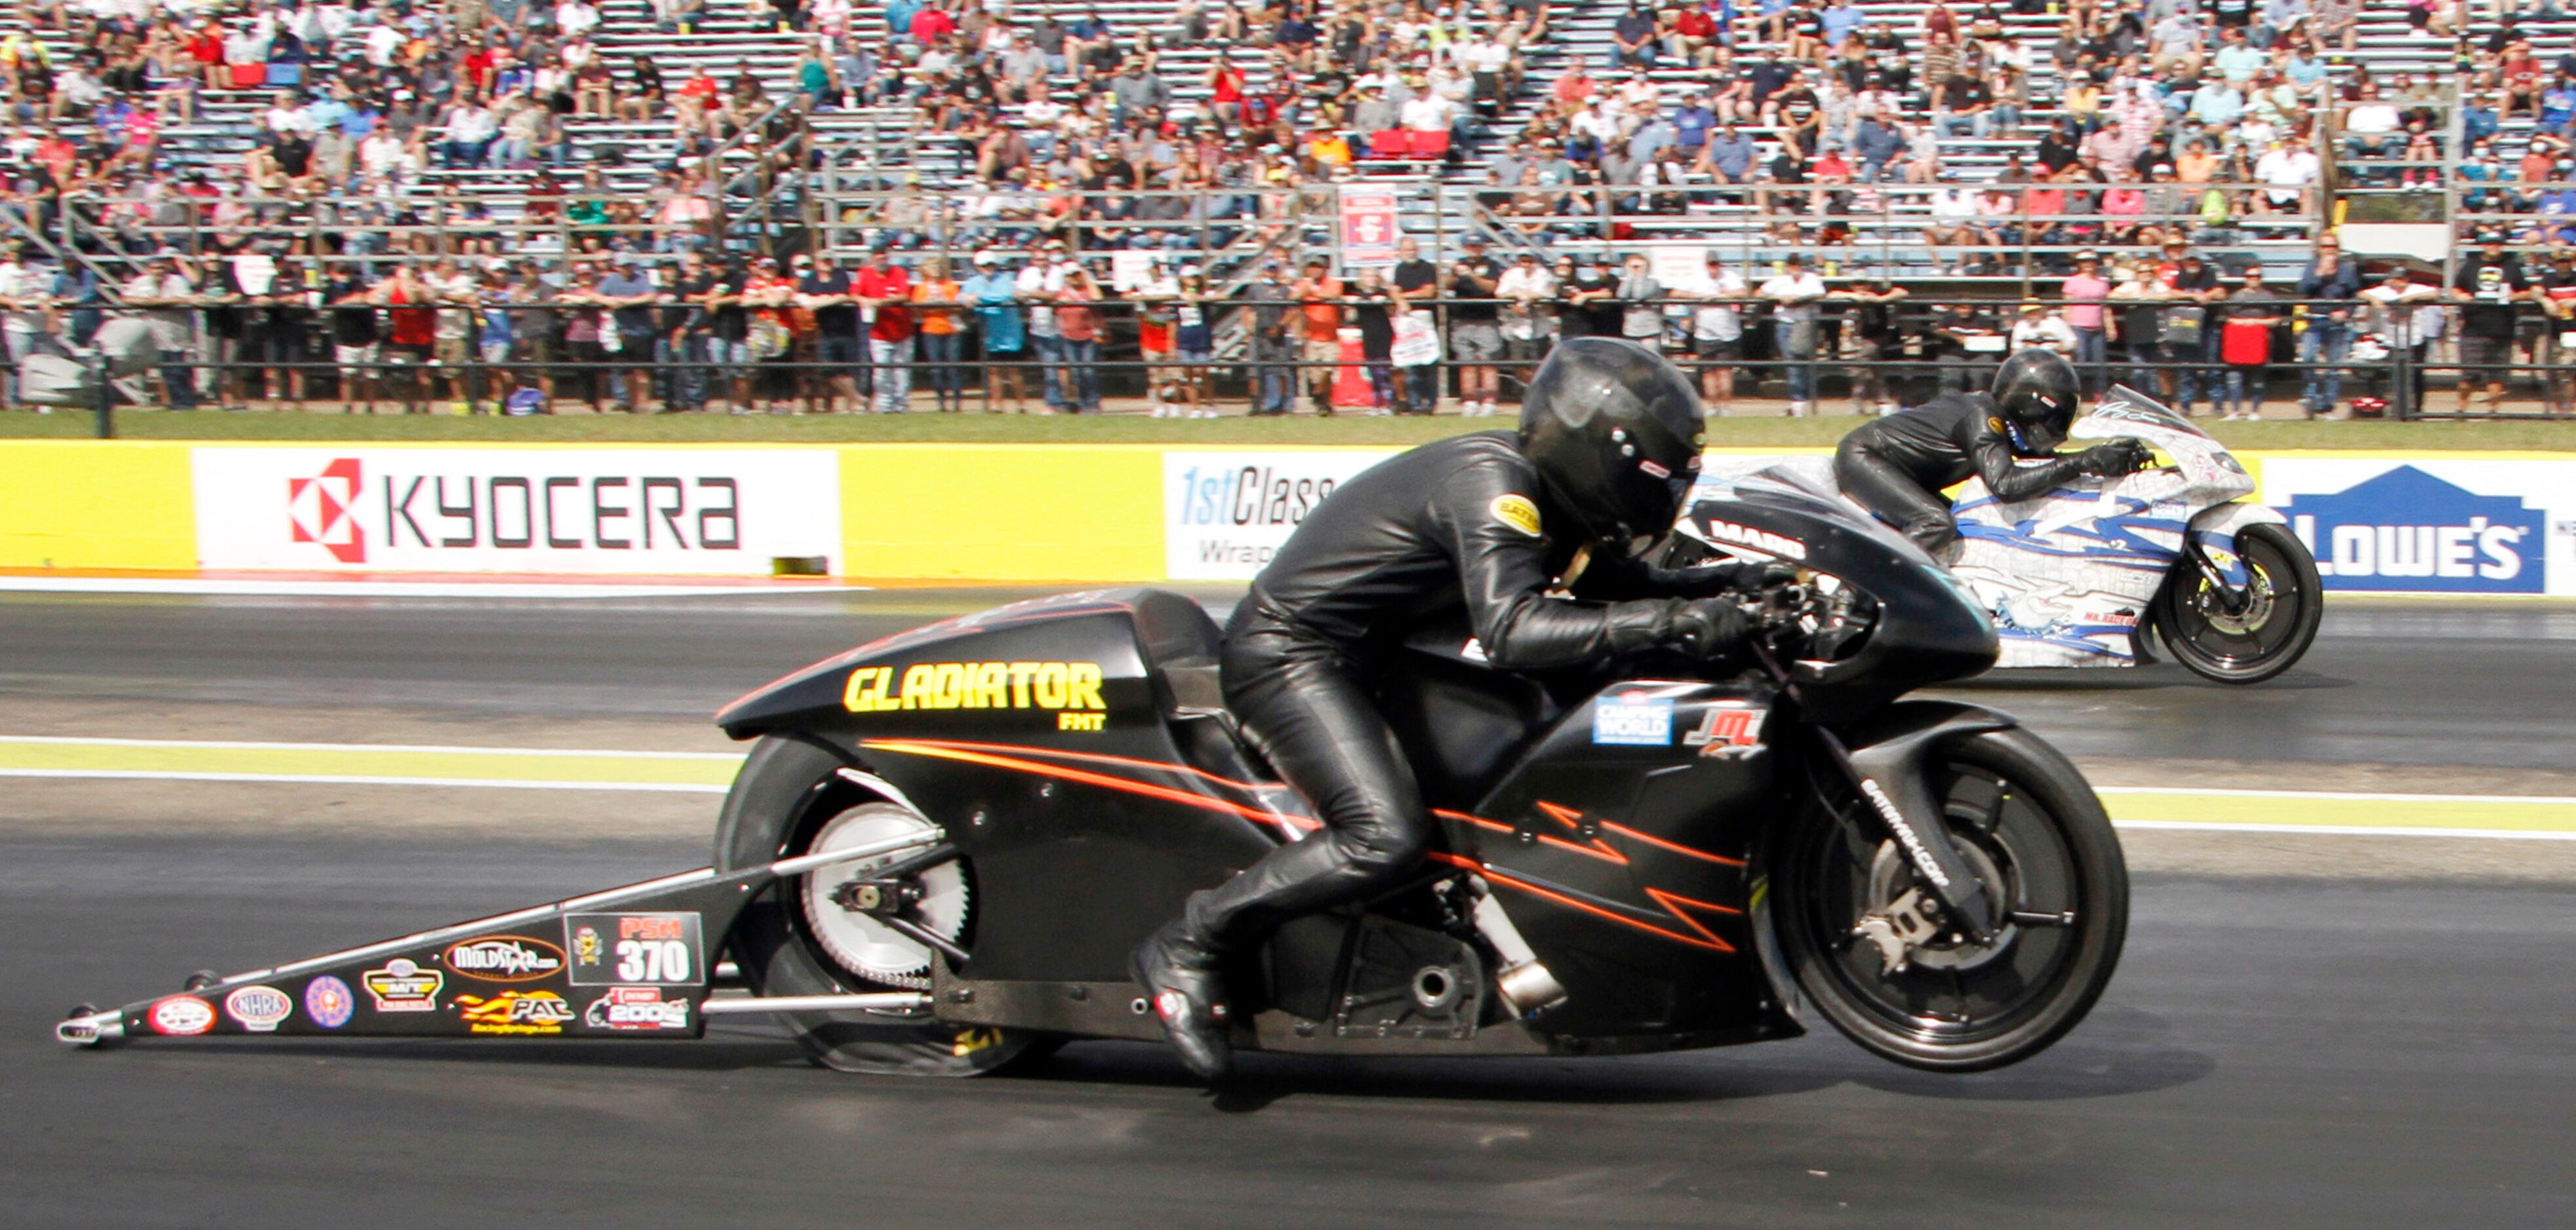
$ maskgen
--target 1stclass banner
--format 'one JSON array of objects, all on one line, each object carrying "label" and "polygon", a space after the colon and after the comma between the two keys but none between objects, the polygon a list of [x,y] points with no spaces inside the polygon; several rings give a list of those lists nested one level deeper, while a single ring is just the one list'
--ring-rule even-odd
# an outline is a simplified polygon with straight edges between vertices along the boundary
[{"label": "1stclass banner", "polygon": [[836,566],[842,557],[838,455],[830,449],[221,448],[193,450],[193,497],[199,566],[214,569],[684,575],[765,575],[777,556],[823,557]]},{"label": "1stclass banner", "polygon": [[1262,569],[1313,508],[1339,484],[1396,453],[1392,450],[1333,449],[1306,451],[1171,451],[1163,454],[1166,580],[1250,580]]}]

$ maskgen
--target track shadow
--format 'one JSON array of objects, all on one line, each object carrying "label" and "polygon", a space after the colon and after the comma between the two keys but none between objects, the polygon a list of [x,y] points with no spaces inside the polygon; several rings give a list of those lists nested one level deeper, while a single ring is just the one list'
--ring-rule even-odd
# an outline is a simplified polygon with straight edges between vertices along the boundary
[{"label": "track shadow", "polygon": [[[2185,688],[2209,691],[2235,690],[2244,686],[2205,679],[2176,664],[2164,663],[2151,666],[2119,669],[2039,668],[1996,670],[1973,679],[1940,685],[1943,691],[2046,692],[2138,692]],[[2254,686],[2257,690],[2299,691],[2340,689],[2355,686],[2355,680],[2294,668],[2280,676]]]},{"label": "track shadow", "polygon": [[1882,1065],[1854,1078],[1856,1084],[1889,1093],[1964,1101],[2041,1102],[2097,1098],[2150,1092],[2194,1083],[2215,1072],[2217,1063],[2210,1055],[2164,1041],[2171,1028],[2164,1018],[2132,1008],[2099,1004],[2076,1031],[2044,1053],[2020,1065],[1991,1072],[1955,1075],[1933,1073]]}]

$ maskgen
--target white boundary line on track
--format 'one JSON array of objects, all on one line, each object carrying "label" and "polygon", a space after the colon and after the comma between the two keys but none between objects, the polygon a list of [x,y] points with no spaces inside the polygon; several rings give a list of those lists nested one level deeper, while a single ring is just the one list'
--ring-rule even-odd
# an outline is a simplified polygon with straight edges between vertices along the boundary
[{"label": "white boundary line on track", "polygon": [[741,761],[748,753],[672,752],[626,749],[598,750],[432,745],[396,745],[255,741],[170,740],[100,737],[0,735],[0,744],[67,745],[96,745],[149,748],[305,751],[365,753],[415,753],[545,757]]},{"label": "white boundary line on track", "polygon": [[495,598],[583,599],[749,596],[854,592],[871,588],[833,583],[810,585],[713,585],[498,581],[486,582],[326,581],[180,578],[104,578],[20,576],[0,576],[0,592],[10,592],[222,596]]},{"label": "white boundary line on track", "polygon": [[83,770],[0,768],[0,777],[31,778],[145,780],[479,788],[723,794],[731,787],[721,784],[557,781],[540,780],[311,774],[206,772],[202,771]]},{"label": "white boundary line on track", "polygon": [[2095,787],[2098,795],[2165,795],[2191,797],[2265,798],[2299,800],[2411,803],[2451,803],[2541,805],[2576,805],[2576,796],[2496,796],[2484,795],[2306,791],[2257,789],[2146,787]]},{"label": "white boundary line on track", "polygon": [[2334,836],[2375,836],[2456,838],[2494,840],[2576,841],[2576,831],[2514,830],[2397,826],[2378,827],[2284,823],[2279,825],[2212,822],[2137,820],[2114,820],[2114,829]]}]

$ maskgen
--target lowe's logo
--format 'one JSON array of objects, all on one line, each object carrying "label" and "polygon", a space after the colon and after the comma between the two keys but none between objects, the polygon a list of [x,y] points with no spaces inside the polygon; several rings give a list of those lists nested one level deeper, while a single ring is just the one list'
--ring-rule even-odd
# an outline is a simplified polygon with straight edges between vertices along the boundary
[{"label": "lowe's logo", "polygon": [[2411,466],[2401,466],[2339,493],[2298,496],[2281,507],[2299,538],[2308,545],[2328,590],[2394,592],[2543,593],[2545,574],[2543,514],[2516,497],[2480,496]]}]

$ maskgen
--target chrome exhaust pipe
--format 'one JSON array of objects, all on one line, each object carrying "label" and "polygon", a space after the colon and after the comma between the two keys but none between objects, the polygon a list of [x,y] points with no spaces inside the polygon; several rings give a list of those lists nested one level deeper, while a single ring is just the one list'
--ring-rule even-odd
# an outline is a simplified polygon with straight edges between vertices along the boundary
[{"label": "chrome exhaust pipe", "polygon": [[1470,877],[1478,896],[1472,917],[1479,932],[1502,959],[1503,967],[1495,979],[1496,990],[1518,1015],[1527,1016],[1562,1003],[1569,997],[1567,991],[1541,963],[1480,878]]}]

